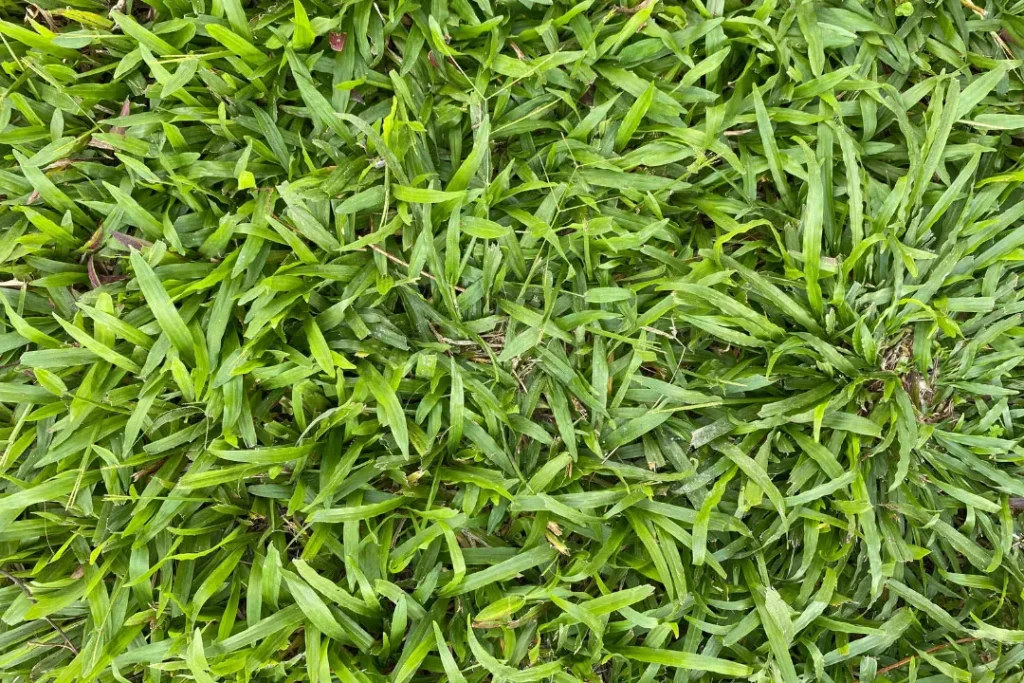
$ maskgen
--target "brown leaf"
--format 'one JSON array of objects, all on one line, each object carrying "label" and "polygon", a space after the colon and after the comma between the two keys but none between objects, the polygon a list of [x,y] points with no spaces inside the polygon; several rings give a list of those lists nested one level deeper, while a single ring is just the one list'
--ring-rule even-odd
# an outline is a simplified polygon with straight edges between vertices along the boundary
[{"label": "brown leaf", "polygon": [[117,149],[108,143],[104,141],[91,138],[88,144],[91,147],[107,150],[114,151]]},{"label": "brown leaf", "polygon": [[118,231],[114,231],[110,234],[116,241],[129,248],[133,248],[141,251],[145,247],[152,246],[149,242]]},{"label": "brown leaf", "polygon": [[[120,116],[123,117],[130,115],[131,110],[130,107],[130,101],[127,97],[123,103],[120,112]],[[115,126],[109,131],[114,134],[124,135],[126,131],[125,127]]]},{"label": "brown leaf", "polygon": [[94,256],[90,253],[87,263],[87,269],[89,280],[93,288],[99,288],[102,284],[95,270]]}]

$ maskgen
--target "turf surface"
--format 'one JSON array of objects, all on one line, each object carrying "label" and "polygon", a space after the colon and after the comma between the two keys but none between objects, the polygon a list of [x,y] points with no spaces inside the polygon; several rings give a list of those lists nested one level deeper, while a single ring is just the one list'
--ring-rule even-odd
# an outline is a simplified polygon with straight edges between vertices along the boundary
[{"label": "turf surface", "polygon": [[119,0],[4,2],[0,17],[0,681],[520,682],[794,681],[1024,681],[1021,429],[1024,346],[1024,164],[1024,2],[811,2],[525,1]]}]

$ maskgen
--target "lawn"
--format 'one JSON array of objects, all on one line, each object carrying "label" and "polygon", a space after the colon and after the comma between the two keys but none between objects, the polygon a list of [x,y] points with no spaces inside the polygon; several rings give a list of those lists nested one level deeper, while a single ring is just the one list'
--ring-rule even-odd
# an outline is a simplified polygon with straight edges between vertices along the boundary
[{"label": "lawn", "polygon": [[730,679],[758,683],[1024,682],[1024,452],[1015,422],[1024,414],[1024,1],[590,0],[282,0],[41,0],[0,5],[0,683],[425,682],[681,683]]}]

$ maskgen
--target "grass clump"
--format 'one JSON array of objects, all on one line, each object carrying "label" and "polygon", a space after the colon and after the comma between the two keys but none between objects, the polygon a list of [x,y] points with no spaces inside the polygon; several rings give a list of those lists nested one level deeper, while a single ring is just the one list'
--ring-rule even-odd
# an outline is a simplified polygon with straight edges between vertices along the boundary
[{"label": "grass clump", "polygon": [[812,1],[583,3],[477,0],[294,2],[50,0],[3,5],[0,90],[0,681],[108,682],[647,681],[1021,681],[1024,644],[1020,513],[1024,506],[1020,440],[1024,233],[1021,3]]}]

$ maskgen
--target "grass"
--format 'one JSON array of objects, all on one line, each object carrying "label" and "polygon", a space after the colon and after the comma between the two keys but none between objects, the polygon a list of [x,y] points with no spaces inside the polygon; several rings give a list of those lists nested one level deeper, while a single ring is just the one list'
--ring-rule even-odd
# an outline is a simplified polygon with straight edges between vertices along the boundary
[{"label": "grass", "polygon": [[1019,682],[1024,680],[1023,450],[1018,435],[1024,385],[1024,190],[1024,2],[816,0],[688,3],[533,0],[346,1],[139,0],[3,3],[0,37],[0,682],[573,682]]}]

